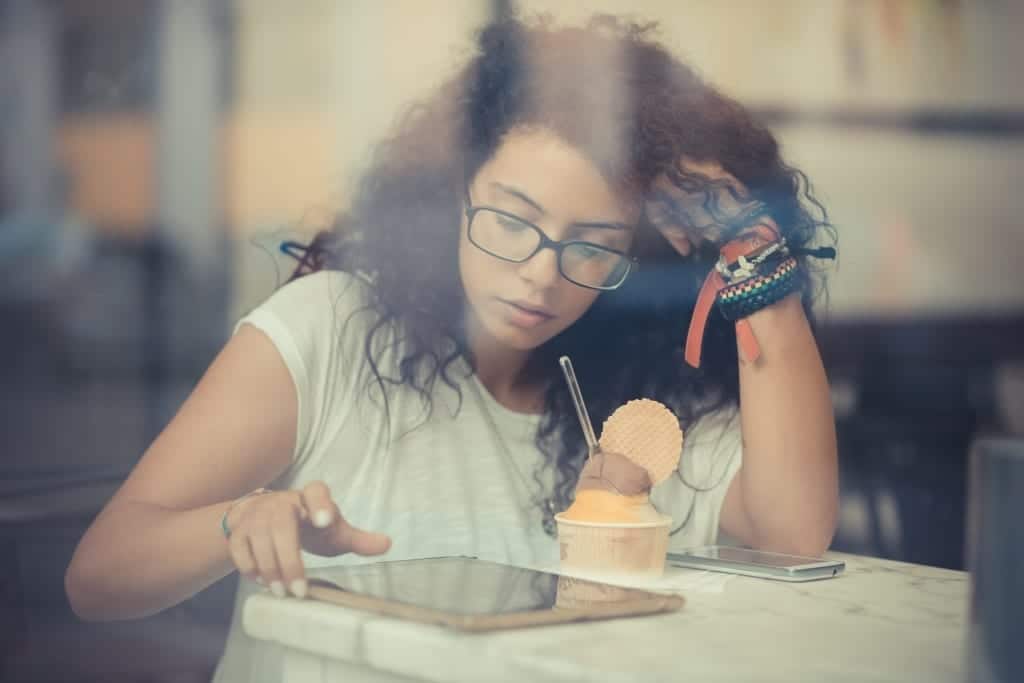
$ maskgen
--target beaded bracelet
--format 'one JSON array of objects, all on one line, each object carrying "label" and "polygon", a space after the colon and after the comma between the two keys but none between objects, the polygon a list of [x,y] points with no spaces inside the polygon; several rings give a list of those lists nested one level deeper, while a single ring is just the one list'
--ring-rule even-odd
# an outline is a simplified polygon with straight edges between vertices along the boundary
[{"label": "beaded bracelet", "polygon": [[227,508],[223,514],[221,520],[221,529],[226,539],[229,539],[232,533],[227,521],[229,513],[237,505],[248,498],[272,492],[268,489],[260,487],[234,500]]},{"label": "beaded bracelet", "polygon": [[789,257],[780,262],[773,270],[762,275],[757,275],[721,289],[717,296],[717,304],[720,311],[727,320],[734,321],[747,317],[757,311],[781,300],[797,289],[799,282],[797,276],[797,262],[795,258]]}]

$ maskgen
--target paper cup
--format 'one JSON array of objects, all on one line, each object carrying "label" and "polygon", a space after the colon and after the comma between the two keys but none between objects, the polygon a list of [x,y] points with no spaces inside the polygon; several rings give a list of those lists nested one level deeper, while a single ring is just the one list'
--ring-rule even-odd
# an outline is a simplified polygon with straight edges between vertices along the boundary
[{"label": "paper cup", "polygon": [[602,523],[567,520],[559,513],[555,518],[558,528],[561,568],[565,571],[599,575],[615,575],[657,577],[663,575],[672,518],[663,514],[658,521],[639,523]]}]

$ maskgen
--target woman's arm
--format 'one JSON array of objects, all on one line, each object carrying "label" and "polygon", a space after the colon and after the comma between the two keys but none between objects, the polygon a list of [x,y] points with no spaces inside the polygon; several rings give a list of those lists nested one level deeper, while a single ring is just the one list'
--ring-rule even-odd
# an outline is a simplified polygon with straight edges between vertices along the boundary
[{"label": "woman's arm", "polygon": [[757,362],[739,361],[741,420],[744,449],[743,464],[728,489],[721,516],[721,527],[729,534],[760,549],[814,556],[820,555],[830,545],[836,526],[838,502],[838,471],[835,426],[829,388],[822,361],[798,295],[793,295],[748,317],[762,352]]},{"label": "woman's arm", "polygon": [[[739,374],[742,435],[744,446],[743,464],[728,488],[721,515],[721,527],[738,540],[761,549],[817,556],[829,546],[836,527],[838,500],[838,471],[835,426],[828,383],[820,355],[798,295],[792,295],[747,317],[762,353],[756,362],[745,362],[741,351]],[[705,194],[683,192],[665,176],[655,182],[655,189],[683,207],[690,223],[677,224],[653,201],[651,217],[667,240],[684,256],[692,254],[694,242],[721,243],[721,222],[704,209]],[[714,161],[680,160],[680,170],[718,181],[725,180],[741,198],[747,193],[745,186]],[[716,203],[722,214],[739,213],[743,208],[733,195],[719,190]]]},{"label": "woman's arm", "polygon": [[289,373],[269,338],[250,326],[245,326],[227,344],[172,421],[149,448],[132,473],[90,527],[75,552],[65,578],[67,593],[75,612],[86,619],[114,619],[146,616],[178,603],[229,573],[234,568],[227,543],[220,529],[220,519],[231,500],[276,478],[289,465],[296,437],[297,395]]}]

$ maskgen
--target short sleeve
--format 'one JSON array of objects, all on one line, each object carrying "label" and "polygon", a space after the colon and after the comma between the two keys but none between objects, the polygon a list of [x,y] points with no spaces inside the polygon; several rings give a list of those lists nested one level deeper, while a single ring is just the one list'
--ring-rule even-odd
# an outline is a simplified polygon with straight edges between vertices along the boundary
[{"label": "short sleeve", "polygon": [[354,395],[354,366],[361,364],[359,353],[362,338],[367,330],[366,319],[373,313],[366,307],[368,283],[355,276],[337,271],[320,271],[287,283],[236,323],[234,333],[247,324],[263,332],[277,349],[294,383],[298,400],[298,416],[295,449],[292,456],[292,468],[308,461],[318,436],[324,429],[326,416],[330,415],[333,422],[344,419]]}]

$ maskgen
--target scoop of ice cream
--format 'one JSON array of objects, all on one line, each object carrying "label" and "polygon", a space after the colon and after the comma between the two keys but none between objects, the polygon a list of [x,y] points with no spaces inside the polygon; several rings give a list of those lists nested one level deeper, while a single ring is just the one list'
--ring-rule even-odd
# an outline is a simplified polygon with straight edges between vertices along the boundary
[{"label": "scoop of ice cream", "polygon": [[602,451],[621,454],[647,471],[652,486],[664,481],[677,468],[682,449],[683,437],[677,417],[664,404],[648,399],[631,400],[618,408],[604,423],[599,443]]},{"label": "scoop of ice cream", "polygon": [[588,489],[601,489],[628,496],[646,493],[651,489],[651,481],[647,470],[621,454],[598,450],[587,459],[581,472],[576,488],[577,492]]},{"label": "scoop of ice cream", "polygon": [[646,521],[653,509],[647,495],[652,485],[647,471],[621,454],[598,450],[587,459],[577,483],[575,502],[563,513],[566,519],[577,521],[632,523]]},{"label": "scoop of ice cream", "polygon": [[574,502],[560,517],[572,521],[580,521],[602,523],[639,523],[660,521],[661,516],[651,504],[646,493],[627,496],[603,489],[591,488],[578,491]]}]

